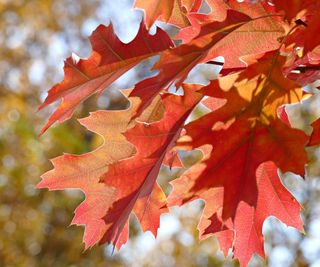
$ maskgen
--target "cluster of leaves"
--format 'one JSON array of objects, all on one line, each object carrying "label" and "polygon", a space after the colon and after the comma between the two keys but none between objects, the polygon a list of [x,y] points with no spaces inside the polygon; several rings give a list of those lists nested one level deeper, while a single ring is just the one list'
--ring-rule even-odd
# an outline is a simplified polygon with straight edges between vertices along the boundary
[{"label": "cluster of leaves", "polygon": [[[99,25],[90,38],[93,51],[88,59],[68,58],[65,63],[63,81],[52,88],[40,109],[58,100],[62,101],[43,129],[42,133],[54,123],[70,119],[76,107],[93,94],[101,94],[113,82],[127,71],[146,59],[158,55],[159,59],[153,67],[159,73],[136,84],[134,88],[123,92],[130,101],[129,109],[112,111],[102,110],[91,113],[89,117],[80,120],[81,124],[104,139],[104,143],[94,151],[80,155],[65,154],[52,160],[54,169],[44,174],[38,187],[59,190],[69,188],[80,188],[87,196],[75,211],[73,224],[85,225],[84,241],[87,248],[99,243],[109,242],[120,248],[128,239],[128,219],[131,212],[135,214],[143,230],[157,234],[160,215],[166,212],[170,206],[181,205],[196,199],[203,199],[206,204],[198,226],[201,240],[215,234],[225,255],[232,248],[234,257],[239,259],[241,266],[246,266],[254,252],[264,257],[262,226],[265,219],[272,215],[303,232],[303,225],[300,215],[300,205],[282,184],[277,171],[291,172],[304,176],[308,160],[305,148],[319,144],[320,122],[315,121],[312,136],[291,127],[285,109],[286,105],[299,102],[311,95],[302,90],[304,86],[317,80],[319,76],[319,51],[320,39],[316,37],[320,24],[320,2],[315,0],[263,1],[207,0],[212,12],[208,14],[200,13],[201,0],[137,0],[134,6],[145,10],[145,18],[134,40],[127,44],[122,43],[115,34],[111,25]],[[177,151],[199,149],[203,154],[203,158],[172,182],[173,189],[168,199],[156,181],[161,165],[183,168]],[[218,78],[206,86],[184,83],[190,71],[199,63],[222,65],[222,69]],[[165,32],[158,28],[153,36],[147,31],[158,19],[181,28],[175,38],[183,42],[177,47]],[[188,118],[194,108],[201,103],[211,111],[200,118],[189,122]],[[183,96],[172,94],[167,91],[172,85],[183,90]],[[225,58],[223,62],[217,61],[218,56]]]}]

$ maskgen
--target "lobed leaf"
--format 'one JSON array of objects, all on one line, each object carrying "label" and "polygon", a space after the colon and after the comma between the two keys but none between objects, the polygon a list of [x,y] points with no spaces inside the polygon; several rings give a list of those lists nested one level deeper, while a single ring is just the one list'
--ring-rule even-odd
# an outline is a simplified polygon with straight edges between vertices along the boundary
[{"label": "lobed leaf", "polygon": [[[169,197],[169,205],[180,205],[197,198],[205,199],[206,207],[199,227],[201,235],[206,236],[218,232],[218,239],[222,239],[222,249],[226,253],[229,248],[233,249],[235,257],[239,258],[241,266],[246,266],[253,254],[257,253],[264,257],[263,247],[262,224],[267,217],[273,215],[290,225],[302,230],[302,223],[299,216],[300,206],[296,201],[282,185],[277,174],[277,167],[285,172],[289,171],[303,175],[307,157],[305,149],[308,138],[302,131],[292,128],[280,120],[277,115],[277,108],[286,103],[298,102],[302,96],[295,82],[290,82],[278,71],[279,65],[273,66],[274,58],[268,58],[264,61],[258,62],[239,74],[223,77],[202,89],[203,93],[212,97],[226,99],[226,104],[220,108],[186,125],[186,135],[181,138],[180,145],[189,146],[193,149],[209,146],[212,150],[205,149],[205,155],[204,159],[186,172],[178,179],[172,182],[174,190]],[[281,212],[276,201],[280,202],[283,207]],[[234,235],[231,239],[231,230]]]},{"label": "lobed leaf", "polygon": [[94,31],[90,39],[93,51],[91,56],[87,60],[81,59],[78,61],[73,57],[68,58],[65,62],[64,71],[64,80],[53,87],[49,90],[47,98],[39,108],[39,110],[56,101],[62,99],[61,103],[42,130],[41,134],[45,132],[55,121],[62,122],[70,118],[78,105],[94,93],[101,93],[108,88],[109,85],[130,69],[145,59],[155,55],[173,45],[166,33],[162,30],[158,29],[156,35],[150,35],[142,22],[139,31],[134,40],[127,44],[122,43],[114,33],[112,25],[107,26],[101,25]]},{"label": "lobed leaf", "polygon": [[145,13],[145,17],[147,28],[151,27],[157,19],[159,19],[165,22],[170,23],[178,27],[182,28],[190,25],[187,15],[192,12],[197,12],[201,5],[202,0],[136,0],[135,5],[136,9],[137,8],[143,9]]},{"label": "lobed leaf", "polygon": [[[166,211],[166,198],[160,187],[155,183],[162,162],[181,132],[184,122],[194,107],[201,99],[202,95],[194,91],[199,87],[185,86],[186,90],[184,97],[176,96],[167,94],[162,97],[165,108],[165,112],[162,119],[153,123],[143,122],[135,122],[131,120],[132,115],[140,102],[137,98],[131,98],[131,108],[124,111],[100,111],[93,113],[87,118],[79,120],[82,124],[90,130],[97,133],[103,137],[105,143],[94,151],[81,155],[64,155],[53,160],[54,169],[44,174],[37,188],[47,188],[51,190],[59,190],[69,188],[79,188],[85,193],[86,199],[76,210],[72,224],[86,225],[84,240],[87,249],[97,243],[111,242],[119,248],[127,241],[128,233],[128,218],[132,209],[138,218],[144,231],[150,230],[155,236],[159,225],[159,219],[161,214]],[[150,107],[157,110],[153,112],[147,109],[148,120],[154,121],[155,117],[149,114],[156,114],[158,109],[163,107],[156,102]],[[142,114],[142,118],[146,118],[146,114]]]},{"label": "lobed leaf", "polygon": [[[225,60],[224,64],[224,68],[231,69],[238,69],[248,66],[240,59],[246,56],[263,53],[277,49],[279,46],[278,38],[283,35],[283,29],[281,25],[272,22],[271,18],[267,17],[252,19],[248,16],[237,11],[231,10],[227,10],[228,15],[225,21],[221,22],[210,22],[201,26],[201,30],[193,40],[188,43],[175,48],[166,50],[162,53],[159,61],[155,64],[153,68],[159,70],[159,74],[155,76],[142,81],[137,84],[131,94],[131,96],[137,96],[141,98],[142,102],[138,112],[139,114],[143,110],[158,93],[167,88],[174,83],[178,89],[193,67],[200,63],[206,63],[219,56],[223,55]],[[246,42],[238,42],[241,40],[246,40]],[[189,29],[184,30],[189,32]],[[238,43],[238,45],[233,44]]]},{"label": "lobed leaf", "polygon": [[[319,119],[315,120],[311,137],[291,127],[285,109],[288,104],[297,103],[308,96],[301,87],[317,80],[319,76],[319,39],[316,34],[319,27],[319,2],[314,0],[263,1],[253,4],[248,0],[240,2],[235,0],[207,0],[212,13],[202,15],[199,11],[201,0],[137,0],[134,7],[145,9],[146,27],[142,21],[137,37],[129,44],[123,44],[115,35],[111,26],[99,26],[90,38],[93,49],[92,55],[86,60],[66,59],[64,80],[52,88],[40,109],[62,98],[62,103],[50,118],[42,133],[56,121],[61,122],[70,118],[77,105],[93,94],[102,92],[125,72],[146,58],[156,55],[161,56],[152,69],[160,71],[156,75],[139,82],[130,93],[131,108],[121,111],[98,111],[80,121],[86,128],[102,136],[105,142],[94,151],[81,155],[66,154],[53,160],[54,169],[43,175],[38,187],[59,190],[67,188],[78,188],[84,192],[86,197],[76,210],[72,223],[85,225],[84,240],[87,248],[97,243],[110,242],[119,248],[128,240],[128,219],[131,212],[136,215],[144,231],[150,231],[156,236],[161,214],[167,211],[167,206],[182,205],[195,199],[204,199],[205,207],[198,226],[201,240],[215,234],[225,255],[231,250],[242,266],[246,266],[254,253],[264,256],[262,226],[265,219],[270,216],[275,216],[286,224],[303,231],[299,204],[281,182],[278,171],[295,173],[304,176],[305,166],[309,163],[305,147],[319,145]],[[187,170],[180,177],[172,182],[173,189],[166,202],[166,197],[156,181],[161,164],[183,168],[176,152],[180,149],[200,149],[203,153],[203,159]],[[219,78],[206,86],[183,84],[189,73],[198,63],[223,65]],[[176,48],[164,31],[160,30],[153,36],[147,31],[157,19],[173,24],[181,28],[176,38],[182,40],[182,44]],[[190,113],[199,102],[206,106],[209,110],[205,115],[185,124]],[[173,95],[166,92],[171,85],[183,86],[184,96]],[[219,56],[225,58],[223,63],[214,60]]]}]

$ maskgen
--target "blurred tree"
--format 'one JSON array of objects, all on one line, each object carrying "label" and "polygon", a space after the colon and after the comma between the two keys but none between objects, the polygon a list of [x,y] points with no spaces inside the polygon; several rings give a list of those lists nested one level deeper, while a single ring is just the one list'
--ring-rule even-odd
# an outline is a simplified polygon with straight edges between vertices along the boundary
[{"label": "blurred tree", "polygon": [[40,102],[41,92],[61,76],[57,71],[57,64],[61,66],[62,58],[69,53],[68,47],[78,50],[89,50],[89,46],[83,35],[79,33],[85,21],[96,17],[96,11],[99,7],[99,1],[77,1],[76,6],[74,1],[65,0],[60,1],[42,0],[44,1],[0,1],[0,82],[0,230],[1,234],[0,245],[0,266],[106,266],[106,261],[114,266],[122,266],[118,257],[109,257],[101,246],[83,254],[81,245],[82,235],[82,229],[74,227],[66,229],[72,218],[74,206],[83,198],[81,194],[70,192],[73,197],[69,197],[59,191],[55,196],[35,189],[41,173],[51,167],[45,158],[57,156],[63,148],[72,153],[82,153],[88,150],[90,145],[81,132],[77,123],[69,123],[56,128],[39,141],[37,134],[39,125],[43,124],[44,119],[36,115],[35,111]]}]

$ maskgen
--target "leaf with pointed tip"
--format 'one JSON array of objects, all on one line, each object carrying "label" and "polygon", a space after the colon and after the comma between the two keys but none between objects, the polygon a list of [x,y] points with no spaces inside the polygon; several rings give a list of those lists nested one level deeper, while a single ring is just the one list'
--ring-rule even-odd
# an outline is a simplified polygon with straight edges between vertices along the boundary
[{"label": "leaf with pointed tip", "polygon": [[201,5],[202,0],[136,0],[135,7],[145,10],[145,17],[147,28],[150,28],[154,23],[158,19],[182,28],[190,25],[189,20],[188,22],[187,14],[191,12],[197,12]]},{"label": "leaf with pointed tip", "polygon": [[305,86],[314,82],[320,79],[320,46],[308,53],[301,58],[298,59],[294,61],[294,63],[284,69],[284,74],[290,79],[303,86]]},{"label": "leaf with pointed tip", "polygon": [[211,13],[209,15],[213,19],[218,21],[222,21],[226,18],[228,10],[232,9],[246,14],[252,18],[268,15],[274,11],[271,6],[266,3],[262,2],[256,2],[256,3],[249,0],[240,1],[236,0],[206,0],[208,4],[211,9]]},{"label": "leaf with pointed tip", "polygon": [[303,32],[301,33],[304,39],[304,50],[303,50],[305,54],[309,52],[314,50],[317,46],[319,48],[320,39],[318,33],[319,33],[320,23],[320,10],[319,12],[320,7],[320,3],[317,4],[319,5],[317,8],[318,12],[314,14],[311,19],[306,23],[308,23],[307,27],[305,27]]},{"label": "leaf with pointed tip", "polygon": [[[202,95],[194,91],[199,88],[191,85],[184,85],[185,91],[184,97],[167,94],[163,96],[163,103],[165,107],[164,117],[160,121],[149,124],[143,123],[138,123],[131,129],[125,133],[127,140],[135,146],[137,152],[134,156],[111,165],[107,173],[101,177],[101,181],[109,187],[118,188],[118,195],[112,207],[107,213],[104,218],[107,228],[104,236],[101,242],[110,242],[116,245],[126,222],[131,211],[133,209],[139,220],[143,220],[142,227],[146,230],[151,230],[154,236],[159,225],[159,219],[161,214],[167,210],[163,208],[166,203],[159,200],[164,198],[162,191],[152,191],[155,185],[156,179],[165,156],[174,144],[179,136],[185,121],[192,110],[201,99]],[[143,207],[143,211],[136,207],[136,205]],[[158,199],[153,199],[157,195]]]},{"label": "leaf with pointed tip", "polygon": [[102,218],[107,212],[117,194],[116,188],[112,187],[107,187],[102,183],[100,183],[100,177],[108,171],[108,165],[121,159],[129,157],[134,154],[135,150],[134,146],[127,141],[123,135],[129,126],[131,116],[140,101],[134,98],[130,109],[123,111],[99,111],[91,113],[89,117],[80,120],[81,124],[89,130],[98,134],[104,139],[104,143],[97,149],[89,153],[81,155],[74,155],[66,154],[52,160],[54,169],[49,171],[42,176],[42,181],[38,184],[38,188],[47,188],[51,190],[60,190],[68,188],[78,188],[83,191],[86,197],[82,203],[75,211],[75,215],[72,224],[85,225],[84,241],[87,248],[92,246],[100,240],[104,233],[105,224]]},{"label": "leaf with pointed tip", "polygon": [[[291,215],[290,220],[284,214],[276,212],[274,206],[269,206],[270,202],[289,197],[284,187],[280,187],[279,182],[273,186],[279,178],[276,174],[276,168],[270,167],[270,162],[285,172],[290,171],[304,176],[304,168],[308,158],[304,149],[308,139],[302,131],[294,129],[283,123],[277,116],[277,108],[284,104],[298,102],[302,96],[302,90],[293,82],[289,82],[281,73],[281,69],[284,62],[280,59],[274,63],[275,58],[271,57],[253,65],[243,72],[225,77],[213,82],[201,91],[207,95],[228,100],[224,106],[186,125],[186,136],[179,142],[194,148],[202,147],[209,144],[213,149],[209,157],[207,152],[204,160],[190,169],[177,180],[173,181],[174,190],[169,198],[169,205],[182,204],[198,197],[204,199],[208,207],[204,212],[204,218],[207,222],[200,223],[200,233],[206,235],[210,233],[224,231],[224,234],[219,234],[224,243],[230,239],[230,231],[234,230],[234,248],[235,257],[239,258],[242,266],[246,265],[254,253],[263,254],[262,222],[269,216],[276,215],[286,223],[302,229],[299,214],[300,207],[291,196],[291,204],[285,208]],[[255,230],[246,236],[244,228]],[[217,230],[217,221],[220,221],[221,229]],[[215,223],[213,228],[208,224],[210,220]],[[274,170],[272,175],[268,173],[270,168]],[[274,195],[274,187],[278,193]],[[261,169],[267,169],[265,174]]]},{"label": "leaf with pointed tip", "polygon": [[[242,13],[232,10],[227,10],[228,14],[226,20],[222,22],[211,22],[201,26],[201,30],[197,36],[187,44],[182,45],[176,48],[167,50],[162,53],[159,61],[155,64],[153,68],[159,70],[160,74],[142,81],[137,84],[131,94],[131,96],[137,96],[141,98],[142,103],[139,109],[138,114],[150,103],[154,96],[174,83],[178,88],[186,78],[191,69],[198,64],[207,62],[219,56],[224,56],[225,61],[224,68],[240,68],[248,66],[242,60],[242,58],[249,55],[261,54],[279,48],[279,43],[277,39],[283,34],[283,27],[269,17],[264,17],[252,19],[248,16]],[[239,40],[247,40],[244,42],[239,42]]]},{"label": "leaf with pointed tip", "polygon": [[[88,129],[101,135],[104,139],[104,144],[91,153],[80,155],[65,155],[53,160],[54,168],[42,176],[43,180],[39,183],[38,188],[48,188],[52,190],[59,190],[67,188],[79,188],[85,193],[86,199],[76,210],[72,224],[81,224],[86,226],[84,240],[87,249],[97,243],[111,242],[119,248],[126,242],[128,234],[127,224],[128,218],[133,209],[142,226],[143,230],[150,230],[155,236],[159,225],[160,215],[166,211],[166,198],[160,187],[155,182],[164,157],[174,144],[180,133],[186,119],[194,107],[201,99],[201,94],[194,91],[199,88],[188,85],[184,97],[176,96],[168,94],[162,97],[165,111],[162,119],[151,123],[131,121],[131,119],[139,103],[138,98],[131,98],[132,103],[130,109],[123,111],[98,111],[79,121]],[[147,115],[142,113],[142,118],[152,121],[158,117],[159,112],[153,112],[146,110]],[[156,100],[153,104],[154,109],[158,110],[163,108]]]},{"label": "leaf with pointed tip", "polygon": [[320,119],[317,119],[316,121],[312,123],[313,130],[311,135],[310,140],[308,144],[308,146],[318,146],[320,143]]},{"label": "leaf with pointed tip", "polygon": [[51,88],[45,101],[39,108],[39,110],[56,101],[62,99],[61,103],[42,130],[41,134],[45,132],[53,123],[57,121],[61,123],[71,117],[76,107],[94,93],[101,93],[113,82],[127,71],[132,68],[143,60],[173,46],[172,42],[165,32],[158,28],[156,35],[150,35],[143,24],[141,23],[140,28],[134,40],[127,44],[121,42],[114,33],[112,25],[107,26],[101,25],[94,31],[90,38],[93,51],[89,58],[77,60],[73,57],[68,58],[65,62],[64,71],[64,80]]},{"label": "leaf with pointed tip", "polygon": [[[238,211],[233,220],[223,221],[221,217],[221,211],[223,207],[223,194],[230,187],[217,187],[209,189],[198,196],[205,200],[206,205],[198,227],[203,239],[212,235],[216,235],[220,243],[220,247],[226,256],[229,249],[233,247],[235,257],[239,259],[241,266],[246,266],[254,253],[258,253],[260,256],[264,257],[262,226],[267,217],[274,216],[289,226],[291,226],[303,231],[303,223],[300,214],[301,207],[286,188],[282,184],[277,173],[277,168],[273,162],[264,162],[258,166],[254,179],[257,186],[257,200],[254,206],[250,205],[243,201],[239,202]],[[181,184],[189,183],[193,173],[188,171],[184,176],[173,182],[174,190],[180,191]]]},{"label": "leaf with pointed tip", "polygon": [[[319,63],[317,34],[319,23],[319,1],[311,0],[304,1],[296,0],[289,4],[285,1],[259,1],[252,5],[252,1],[220,0],[207,1],[212,10],[211,14],[199,14],[201,0],[136,0],[136,7],[145,9],[145,18],[148,29],[157,18],[182,28],[177,36],[184,42],[174,49],[169,37],[161,30],[150,36],[142,22],[136,38],[128,44],[123,44],[115,35],[111,27],[99,26],[91,38],[93,53],[87,60],[67,59],[65,67],[65,79],[51,89],[45,102],[40,108],[62,98],[62,103],[49,120],[43,131],[56,121],[63,121],[70,118],[77,105],[93,94],[100,93],[124,73],[146,58],[156,55],[161,56],[153,69],[159,71],[156,75],[138,83],[130,93],[132,105],[127,111],[99,111],[80,121],[84,126],[103,137],[105,143],[90,153],[76,156],[67,154],[52,160],[54,169],[44,174],[39,186],[55,190],[67,188],[80,188],[87,196],[76,210],[72,223],[85,225],[84,240],[87,248],[99,243],[112,242],[118,249],[127,241],[129,234],[128,218],[131,212],[135,214],[143,230],[157,234],[160,215],[167,210],[166,197],[156,181],[161,164],[180,167],[177,151],[181,149],[200,149],[205,157],[183,173],[181,177],[172,182],[173,190],[169,197],[169,206],[180,205],[198,198],[205,200],[205,207],[198,227],[201,240],[215,234],[225,256],[231,248],[242,266],[246,265],[254,253],[264,256],[262,229],[263,221],[270,216],[275,216],[287,224],[302,230],[302,223],[299,214],[300,206],[280,181],[277,170],[295,172],[303,177],[306,163],[310,167],[313,159],[307,160],[305,146],[319,145],[319,119],[312,125],[314,130],[311,136],[291,127],[285,109],[287,104],[295,103],[307,97],[300,86],[317,80]],[[183,84],[190,71],[199,63],[223,65],[219,78],[205,87]],[[184,125],[189,114],[199,101],[208,108],[203,116]],[[183,87],[184,96],[171,95],[165,92],[172,85]],[[223,56],[224,62],[215,60],[217,56]]]},{"label": "leaf with pointed tip", "polygon": [[277,9],[280,10],[284,11],[285,17],[287,19],[290,21],[293,19],[298,19],[300,18],[299,14],[304,15],[309,12],[313,12],[319,8],[319,1],[315,0],[296,0],[290,1],[276,0],[272,0],[272,2]]},{"label": "leaf with pointed tip", "polygon": [[163,163],[163,164],[168,166],[171,170],[174,167],[179,168],[183,168],[183,163],[182,163],[180,158],[178,152],[173,150],[169,150],[165,156]]}]

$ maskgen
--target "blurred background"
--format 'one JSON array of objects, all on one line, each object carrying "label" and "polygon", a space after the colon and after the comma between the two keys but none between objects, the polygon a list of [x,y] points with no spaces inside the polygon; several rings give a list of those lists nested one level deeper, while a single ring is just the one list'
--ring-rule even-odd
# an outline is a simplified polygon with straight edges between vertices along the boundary
[{"label": "blurred background", "polygon": [[[45,266],[73,267],[78,266],[152,266],[156,267],[185,266],[238,266],[237,262],[231,260],[231,254],[225,260],[214,237],[199,243],[196,227],[203,207],[202,201],[197,201],[180,208],[174,208],[171,213],[161,218],[161,227],[156,241],[150,233],[142,233],[136,221],[132,218],[130,241],[120,251],[113,254],[111,246],[96,246],[85,253],[82,242],[83,228],[74,226],[68,228],[73,216],[73,210],[83,199],[83,195],[77,191],[51,192],[35,189],[35,185],[40,181],[40,175],[52,167],[48,159],[66,152],[78,154],[90,151],[102,142],[78,124],[75,118],[86,117],[90,110],[125,107],[127,103],[118,92],[116,88],[128,88],[137,81],[149,75],[152,61],[145,62],[126,74],[111,86],[99,99],[92,97],[77,109],[73,119],[51,129],[39,139],[38,134],[53,109],[49,108],[39,113],[35,112],[37,107],[45,97],[48,89],[63,78],[63,60],[73,52],[82,57],[89,57],[91,48],[87,38],[100,23],[106,24],[113,23],[117,34],[123,42],[128,42],[133,39],[137,31],[142,15],[141,11],[132,9],[133,0],[77,0],[0,0],[0,201],[0,267]],[[311,163],[308,169],[309,175],[305,180],[290,174],[283,175],[283,181],[303,205],[304,209],[302,214],[306,227],[306,235],[287,227],[274,218],[268,219],[264,226],[266,252],[269,257],[267,262],[256,256],[251,262],[249,266],[320,266],[320,189],[318,163],[319,148],[310,148]],[[316,94],[302,105],[296,105],[289,110],[298,127],[304,128],[319,114],[320,98]],[[213,79],[217,72],[210,66],[202,65],[192,72],[188,81],[207,82],[208,78]],[[179,171],[163,168],[159,177],[160,184],[169,192],[168,181],[179,175]],[[184,163],[189,166],[196,161],[199,154],[183,155]],[[162,24],[157,24],[173,34],[176,30]],[[203,111],[200,107],[195,115],[199,116]]]}]

